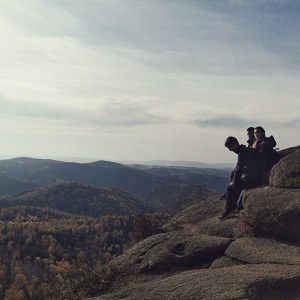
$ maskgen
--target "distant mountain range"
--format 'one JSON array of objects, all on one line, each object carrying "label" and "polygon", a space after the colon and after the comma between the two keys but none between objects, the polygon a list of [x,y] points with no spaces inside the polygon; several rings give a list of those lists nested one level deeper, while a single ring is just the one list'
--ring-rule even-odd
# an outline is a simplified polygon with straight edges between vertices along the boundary
[{"label": "distant mountain range", "polygon": [[[218,168],[216,169],[225,168],[233,168],[235,164],[231,163],[207,163],[196,161],[186,161],[164,160],[149,160],[143,161],[139,160],[113,160],[113,162],[118,163],[125,165],[135,165],[154,166],[177,167],[184,167],[207,168]],[[51,160],[67,162],[84,163],[89,163],[94,162],[99,160],[94,158],[80,157],[58,157],[50,159]],[[0,155],[0,160],[14,159],[16,157]],[[38,157],[34,159],[50,160],[48,159],[50,158]]]},{"label": "distant mountain range", "polygon": [[184,167],[205,168],[213,168],[217,169],[226,168],[234,168],[235,165],[232,163],[206,163],[194,161],[182,161],[162,160],[153,160],[149,161],[138,161],[140,162],[134,161],[128,161],[120,162],[124,164],[134,165],[136,164],[150,166],[156,166],[175,167]]},{"label": "distant mountain range", "polygon": [[129,166],[107,161],[97,161],[89,163],[78,163],[58,161],[46,159],[37,159],[22,157],[12,159],[0,160],[0,194],[12,194],[33,189],[51,184],[66,182],[73,182],[104,187],[114,187],[122,189],[139,196],[144,196],[148,193],[155,187],[161,185],[174,183],[181,184],[202,184],[210,188],[222,191],[227,182],[231,169],[219,169],[180,167],[153,167],[138,165]]},{"label": "distant mountain range", "polygon": [[149,211],[174,212],[198,200],[203,200],[216,195],[225,189],[231,169],[218,169],[187,167],[172,167],[135,165],[129,166],[107,161],[97,161],[89,163],[79,163],[22,157],[0,161],[0,197],[2,194],[2,207],[24,205],[29,205],[45,207],[50,207],[71,213],[81,213],[93,216],[108,214],[126,214]]}]

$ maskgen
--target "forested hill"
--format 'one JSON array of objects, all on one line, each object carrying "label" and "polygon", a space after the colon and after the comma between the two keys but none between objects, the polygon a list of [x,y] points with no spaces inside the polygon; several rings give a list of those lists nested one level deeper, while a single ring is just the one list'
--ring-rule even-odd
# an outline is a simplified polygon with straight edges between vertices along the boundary
[{"label": "forested hill", "polygon": [[79,214],[94,217],[98,217],[102,215],[128,215],[143,212],[147,210],[145,206],[141,200],[128,192],[116,188],[106,187],[99,187],[91,186],[75,183],[61,183],[42,187],[38,189],[17,195],[0,197],[0,209],[11,207],[20,206],[28,206],[44,208],[50,208],[73,214]]},{"label": "forested hill", "polygon": [[179,211],[192,204],[201,200],[206,200],[210,198],[215,198],[219,196],[218,192],[212,189],[206,187],[202,185],[194,184],[171,184],[157,187],[152,192],[147,195],[146,199],[148,206],[152,207],[154,211],[168,213],[172,214]]},{"label": "forested hill", "polygon": [[144,197],[152,191],[153,189],[166,184],[199,184],[219,191],[223,190],[227,183],[230,170],[226,169],[219,169],[177,168],[144,168],[129,166],[107,161],[98,161],[90,163],[76,163],[66,162],[44,159],[23,158],[19,158],[4,160],[0,160],[0,195],[5,195],[14,194],[35,189],[47,185],[65,182],[73,182],[103,187],[114,187],[119,188],[138,196]]},{"label": "forested hill", "polygon": [[66,182],[43,187],[16,195],[0,196],[0,209],[12,207],[25,206],[56,209],[67,213],[84,215],[92,217],[97,217],[105,215],[128,215],[141,213],[154,212],[168,213],[172,214],[198,201],[206,200],[212,197],[217,197],[219,193],[214,190],[201,185],[189,184],[182,184],[162,185],[154,189],[144,198],[137,197],[132,194],[120,189],[111,187],[100,187],[92,186],[76,183],[68,183]]}]

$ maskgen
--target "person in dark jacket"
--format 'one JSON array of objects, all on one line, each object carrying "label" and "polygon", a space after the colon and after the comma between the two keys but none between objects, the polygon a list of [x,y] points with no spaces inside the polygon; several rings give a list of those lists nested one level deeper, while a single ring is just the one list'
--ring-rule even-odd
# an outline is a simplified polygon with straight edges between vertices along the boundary
[{"label": "person in dark jacket", "polygon": [[[254,131],[254,127],[250,127],[245,131],[247,131],[247,135],[248,139],[247,142],[248,146],[246,147],[251,148],[252,148],[252,146],[255,141]],[[220,199],[226,199],[226,193],[225,193],[220,196]],[[231,174],[233,174],[232,172]]]},{"label": "person in dark jacket", "polygon": [[251,147],[259,151],[264,158],[266,165],[266,170],[264,171],[270,170],[273,166],[275,164],[279,161],[279,157],[277,151],[274,149],[272,149],[276,146],[276,142],[273,136],[267,137],[265,135],[265,131],[261,126],[257,126],[254,130],[255,141]]},{"label": "person in dark jacket", "polygon": [[240,145],[238,141],[235,137],[229,136],[225,142],[225,146],[231,151],[235,152],[238,156],[236,165],[234,170],[231,175],[230,181],[227,187],[226,198],[226,202],[225,209],[219,217],[220,220],[224,220],[232,216],[233,211],[237,208],[237,202],[239,197],[242,190],[254,187],[261,183],[261,177],[262,173],[265,169],[264,162],[262,155],[256,150],[252,148],[249,148],[244,145]]},{"label": "person in dark jacket", "polygon": [[248,148],[251,148],[255,140],[254,131],[254,127],[251,127],[247,128],[247,133],[248,141],[247,139]]}]

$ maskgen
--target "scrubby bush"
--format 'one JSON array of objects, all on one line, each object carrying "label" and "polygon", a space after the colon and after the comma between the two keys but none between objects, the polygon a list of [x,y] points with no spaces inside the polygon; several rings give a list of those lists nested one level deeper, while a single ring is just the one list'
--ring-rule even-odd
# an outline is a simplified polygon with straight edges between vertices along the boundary
[{"label": "scrubby bush", "polygon": [[81,300],[90,297],[94,297],[113,290],[117,281],[116,279],[125,275],[115,266],[113,267],[108,264],[104,265],[99,261],[94,264],[83,264],[77,267],[74,267],[59,276],[53,281],[42,285],[39,295],[43,300]]},{"label": "scrubby bush", "polygon": [[157,214],[141,214],[135,216],[133,222],[133,237],[136,242],[137,242],[158,233],[164,232],[163,228],[163,219],[167,217],[163,215],[162,215],[160,219]]}]

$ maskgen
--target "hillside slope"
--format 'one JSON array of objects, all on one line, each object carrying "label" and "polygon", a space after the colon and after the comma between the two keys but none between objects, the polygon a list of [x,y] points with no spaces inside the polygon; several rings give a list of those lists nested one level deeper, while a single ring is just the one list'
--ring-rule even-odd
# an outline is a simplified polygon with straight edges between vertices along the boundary
[{"label": "hillside slope", "polygon": [[46,207],[55,209],[73,214],[78,214],[87,215],[93,217],[98,217],[102,215],[124,215],[135,214],[146,210],[146,207],[140,199],[125,191],[114,188],[104,188],[74,183],[61,183],[44,187],[28,192],[12,196],[0,197],[0,208],[3,208],[24,205],[29,206]]},{"label": "hillside slope", "polygon": [[155,188],[145,197],[145,202],[146,200],[148,206],[152,207],[155,211],[160,212],[169,213],[173,214],[196,202],[211,199],[209,198],[217,197],[219,193],[216,191],[199,184],[168,184],[162,185]]}]

